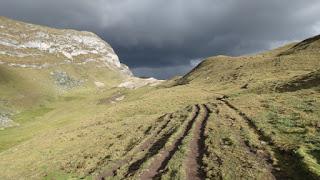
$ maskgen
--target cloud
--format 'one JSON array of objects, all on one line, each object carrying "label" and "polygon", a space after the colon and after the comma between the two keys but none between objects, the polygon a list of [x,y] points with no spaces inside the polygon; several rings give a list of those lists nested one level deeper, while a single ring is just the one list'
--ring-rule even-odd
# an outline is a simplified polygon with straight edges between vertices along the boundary
[{"label": "cloud", "polygon": [[161,77],[167,77],[170,69],[175,69],[187,70],[191,59],[221,54],[236,55],[252,53],[272,48],[294,40],[300,40],[320,33],[320,1],[316,0],[303,1],[299,0],[270,0],[266,1],[248,0],[202,0],[198,1],[186,0],[141,0],[137,1],[129,0],[67,0],[57,0],[53,1],[47,0],[1,0],[0,5],[0,14],[22,20],[56,27],[73,28],[92,31],[98,34],[112,45],[124,63],[128,64],[136,73],[148,76],[162,74]]},{"label": "cloud", "polygon": [[198,59],[194,59],[190,60],[188,64],[178,65],[174,66],[158,67],[143,67],[133,68],[132,70],[135,76],[137,76],[142,77],[147,75],[145,74],[152,74],[154,78],[155,77],[159,79],[167,79],[172,78],[176,76],[181,76],[185,74],[187,72],[191,70],[204,60],[201,58],[196,58]]}]

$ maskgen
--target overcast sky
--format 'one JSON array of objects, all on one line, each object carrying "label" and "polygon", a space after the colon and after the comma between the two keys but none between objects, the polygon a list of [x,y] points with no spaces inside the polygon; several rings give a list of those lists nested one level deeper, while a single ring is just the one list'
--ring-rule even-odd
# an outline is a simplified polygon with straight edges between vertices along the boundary
[{"label": "overcast sky", "polygon": [[154,76],[158,78],[166,78],[185,73],[205,57],[222,54],[229,55],[238,55],[252,53],[276,47],[288,42],[300,40],[320,33],[320,0],[190,0],[0,0],[0,15],[38,24],[61,28],[71,28],[81,30],[86,30],[94,32],[111,44],[119,56],[121,61],[129,66],[137,76]]}]

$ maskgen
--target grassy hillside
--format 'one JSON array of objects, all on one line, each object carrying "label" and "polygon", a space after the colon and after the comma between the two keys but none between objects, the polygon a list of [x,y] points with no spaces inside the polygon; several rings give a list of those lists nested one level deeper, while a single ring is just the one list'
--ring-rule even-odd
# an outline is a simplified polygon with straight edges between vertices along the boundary
[{"label": "grassy hillside", "polygon": [[[320,175],[319,172],[319,142],[320,124],[319,120],[320,114],[320,79],[319,72],[320,64],[319,60],[320,40],[320,36],[316,36],[299,43],[293,44],[271,51],[251,56],[235,57],[229,57],[221,56],[209,58],[203,62],[192,71],[180,79],[175,81],[177,85],[201,86],[210,89],[214,93],[224,94],[217,101],[228,106],[222,110],[229,108],[239,115],[250,127],[258,137],[258,142],[250,135],[245,134],[244,137],[248,147],[253,149],[254,152],[269,148],[268,152],[272,160],[272,167],[280,171],[272,174],[277,178],[288,178],[299,179],[307,176],[311,179],[318,179]],[[266,145],[261,148],[261,142]]]},{"label": "grassy hillside", "polygon": [[[34,69],[9,66],[5,64],[0,65],[0,110],[12,113],[11,119],[20,125],[0,130],[0,179],[148,179],[152,178],[171,179],[273,179],[319,179],[320,175],[320,98],[319,73],[320,41],[318,36],[299,43],[295,43],[273,50],[255,55],[236,57],[221,56],[208,58],[188,74],[180,78],[167,81],[157,86],[146,86],[135,89],[129,89],[116,87],[123,80],[117,71],[112,71],[89,64],[82,66],[67,64],[41,69]],[[96,86],[95,81],[103,82],[105,86],[101,88]],[[65,77],[68,81],[57,81],[57,77]],[[68,78],[61,72],[67,72]]]}]

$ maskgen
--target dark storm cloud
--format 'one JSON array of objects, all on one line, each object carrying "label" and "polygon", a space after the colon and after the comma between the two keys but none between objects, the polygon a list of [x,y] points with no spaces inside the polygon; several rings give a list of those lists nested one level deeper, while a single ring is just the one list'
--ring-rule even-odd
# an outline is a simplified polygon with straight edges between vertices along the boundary
[{"label": "dark storm cloud", "polygon": [[266,1],[258,0],[150,0],[66,0],[57,0],[53,1],[47,0],[0,0],[0,11],[1,15],[36,23],[59,27],[76,28],[82,30],[88,30],[96,32],[113,46],[123,62],[127,64],[139,75],[154,75],[158,77],[166,77],[180,73],[184,73],[192,67],[190,60],[220,54],[235,55],[251,53],[271,48],[295,40],[300,40],[320,32],[320,1],[316,0],[303,1],[299,0],[270,0]]}]

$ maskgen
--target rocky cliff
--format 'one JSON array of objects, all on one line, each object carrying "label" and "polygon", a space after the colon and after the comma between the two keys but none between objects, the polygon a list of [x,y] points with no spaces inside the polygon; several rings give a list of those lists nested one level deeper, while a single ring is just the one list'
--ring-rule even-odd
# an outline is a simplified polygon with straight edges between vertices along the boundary
[{"label": "rocky cliff", "polygon": [[118,57],[110,45],[101,39],[96,35],[90,32],[70,30],[62,30],[56,29],[10,20],[0,16],[0,63],[16,67],[40,69],[60,65],[73,63],[77,65],[84,65],[88,63],[94,63],[102,67],[105,67],[122,72],[123,74],[131,76],[132,74],[127,66],[123,64],[121,64]]}]

